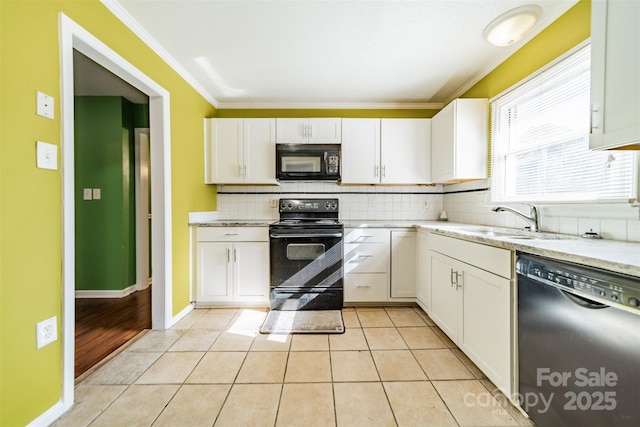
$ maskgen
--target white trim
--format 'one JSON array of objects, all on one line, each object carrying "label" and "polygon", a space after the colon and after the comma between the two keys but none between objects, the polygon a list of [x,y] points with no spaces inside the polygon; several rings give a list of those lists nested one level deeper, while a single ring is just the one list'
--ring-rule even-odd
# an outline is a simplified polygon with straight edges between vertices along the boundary
[{"label": "white trim", "polygon": [[62,176],[63,244],[63,312],[62,316],[63,366],[63,388],[61,401],[65,412],[74,404],[74,339],[75,305],[74,184],[74,120],[73,49],[77,50],[149,96],[149,108],[151,143],[151,161],[153,166],[151,174],[154,221],[152,227],[152,255],[154,290],[152,294],[152,328],[165,330],[172,322],[172,248],[170,126],[170,110],[169,93],[163,88],[63,13],[59,13],[60,70],[61,82],[62,164],[61,171]]},{"label": "white trim", "polygon": [[150,177],[148,171],[150,170],[149,141],[150,128],[135,128],[134,131],[135,172],[134,170],[135,206],[135,230],[136,249],[135,253],[136,265],[136,281],[135,290],[141,290],[146,289],[149,285],[150,272],[149,269],[149,244],[150,240],[149,229],[149,221],[150,217],[149,206],[149,197]]},{"label": "white trim", "polygon": [[172,326],[176,324],[192,311],[193,311],[195,307],[195,303],[192,302],[175,316],[171,319],[171,325],[169,326]]},{"label": "white trim", "polygon": [[75,298],[123,298],[137,291],[136,285],[133,285],[121,290],[75,290]]},{"label": "white trim", "polygon": [[66,410],[63,403],[62,399],[57,402],[51,407],[39,416],[26,425],[26,427],[43,427],[50,426],[54,422],[61,416],[63,415]]},{"label": "white trim", "polygon": [[376,103],[369,103],[319,102],[315,103],[293,102],[243,102],[231,103],[221,102],[215,107],[221,109],[319,109],[393,109],[397,110],[408,109],[434,109],[439,110],[444,107],[444,103],[396,103],[392,102]]},{"label": "white trim", "polygon": [[553,60],[548,63],[544,65],[521,80],[515,83],[498,94],[489,99],[489,104],[499,99],[503,96],[523,85],[540,74],[551,68],[591,43],[591,39],[589,38],[575,46]]},{"label": "white trim", "polygon": [[216,108],[218,108],[218,102],[213,95],[206,90],[159,42],[148,32],[140,25],[138,21],[130,15],[126,9],[116,1],[106,0],[101,0],[104,6],[110,11],[126,26],[151,49],[179,75],[201,95]]},{"label": "white trim", "polygon": [[494,60],[484,64],[484,67],[463,85],[444,103],[445,105],[464,94],[492,71],[500,65],[518,50],[544,30],[553,22],[578,3],[579,0],[566,0],[542,20],[537,23],[529,34],[519,42],[504,48],[499,48],[504,50],[503,54]]}]

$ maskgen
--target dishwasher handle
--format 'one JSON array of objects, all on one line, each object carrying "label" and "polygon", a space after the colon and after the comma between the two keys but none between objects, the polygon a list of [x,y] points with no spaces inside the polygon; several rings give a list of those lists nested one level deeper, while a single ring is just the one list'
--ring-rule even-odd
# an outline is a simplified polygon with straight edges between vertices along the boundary
[{"label": "dishwasher handle", "polygon": [[557,288],[568,300],[577,305],[584,308],[589,309],[601,309],[609,307],[608,305],[593,301],[587,298],[567,291],[559,288]]}]

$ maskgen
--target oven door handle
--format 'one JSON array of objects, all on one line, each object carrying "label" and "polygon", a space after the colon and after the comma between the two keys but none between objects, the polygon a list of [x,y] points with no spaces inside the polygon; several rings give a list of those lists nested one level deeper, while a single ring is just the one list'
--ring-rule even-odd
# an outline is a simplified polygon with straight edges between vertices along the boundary
[{"label": "oven door handle", "polygon": [[320,234],[322,233],[314,234],[288,234],[284,235],[276,234],[271,233],[269,237],[277,239],[298,238],[316,238],[333,237],[338,238],[343,236],[342,233]]}]

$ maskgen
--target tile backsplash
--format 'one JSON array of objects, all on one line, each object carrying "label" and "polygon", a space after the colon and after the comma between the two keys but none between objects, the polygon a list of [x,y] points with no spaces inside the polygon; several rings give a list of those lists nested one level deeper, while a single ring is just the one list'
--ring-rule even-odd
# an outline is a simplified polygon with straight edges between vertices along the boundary
[{"label": "tile backsplash", "polygon": [[275,220],[279,217],[276,201],[281,198],[337,198],[340,202],[340,219],[344,221],[361,220],[434,220],[438,218],[442,209],[443,196],[441,186],[344,186],[328,183],[285,183],[278,186],[241,186],[219,185],[217,199],[218,219],[263,220]]},{"label": "tile backsplash", "polygon": [[[614,240],[640,242],[640,207],[628,204],[596,203],[592,204],[551,204],[538,206],[541,231],[552,232],[573,235],[580,235],[591,230],[600,234],[603,238]],[[450,221],[482,225],[516,228],[521,228],[526,225],[525,221],[513,214],[506,212],[495,213],[491,209],[497,205],[490,202],[490,180],[484,180],[445,186],[443,190],[443,207],[447,212]],[[510,203],[506,205],[527,213],[527,207],[518,203]]]},{"label": "tile backsplash", "polygon": [[[461,184],[425,186],[344,186],[328,183],[287,183],[277,186],[244,186],[218,185],[217,214],[219,220],[274,220],[278,218],[277,200],[281,198],[338,198],[340,202],[340,217],[342,221],[394,221],[437,220],[442,210],[446,210],[450,222],[517,228],[526,226],[525,221],[510,213],[504,212],[496,213],[491,210],[495,205],[490,203],[490,180],[481,180]],[[539,206],[541,231],[578,235],[591,230],[597,232],[605,239],[640,242],[640,207],[628,204],[555,204]],[[508,206],[521,210],[528,209],[521,204],[513,203]]]}]

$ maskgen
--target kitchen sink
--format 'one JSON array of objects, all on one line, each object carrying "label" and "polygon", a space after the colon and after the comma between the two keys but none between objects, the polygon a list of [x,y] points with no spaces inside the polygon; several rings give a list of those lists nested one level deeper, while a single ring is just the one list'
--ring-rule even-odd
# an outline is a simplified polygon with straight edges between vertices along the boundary
[{"label": "kitchen sink", "polygon": [[461,227],[460,231],[467,233],[499,238],[503,239],[524,240],[561,240],[568,239],[571,237],[558,234],[539,232],[534,232],[526,230],[508,230],[496,228],[478,227]]}]

